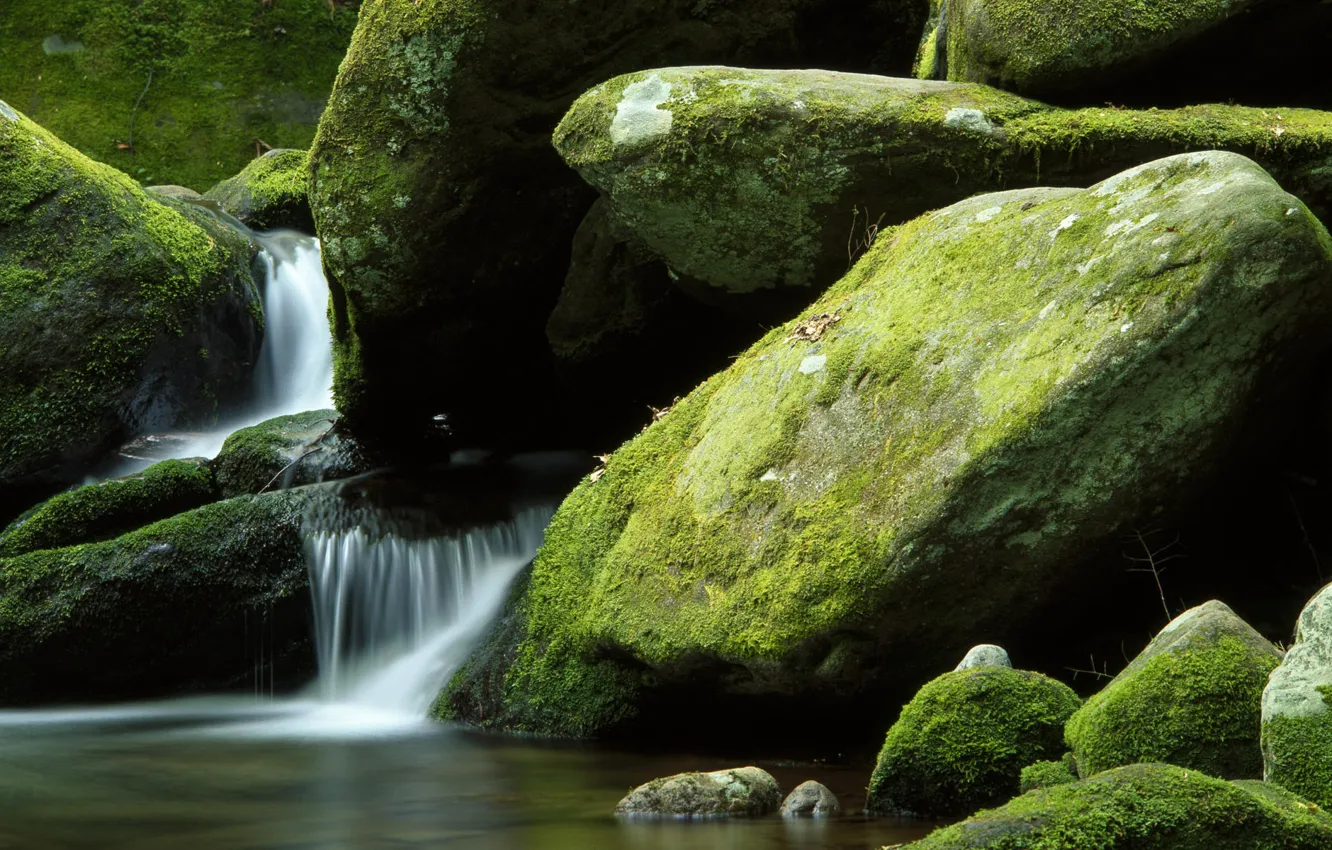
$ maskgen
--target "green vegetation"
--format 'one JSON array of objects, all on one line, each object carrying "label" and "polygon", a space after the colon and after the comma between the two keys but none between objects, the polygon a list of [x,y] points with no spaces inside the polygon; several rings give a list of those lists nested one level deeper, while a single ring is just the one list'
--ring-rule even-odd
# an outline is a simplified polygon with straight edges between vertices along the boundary
[{"label": "green vegetation", "polygon": [[0,31],[0,96],[91,158],[116,166],[146,183],[181,184],[201,190],[237,172],[256,156],[256,138],[275,147],[308,148],[356,20],[357,2],[318,0],[101,0],[6,0]]},{"label": "green vegetation", "polygon": [[1112,770],[1086,780],[1030,792],[1000,808],[982,812],[909,845],[910,850],[1168,850],[1321,850],[1332,844],[1332,817],[1315,806],[1278,788],[1258,782],[1226,782],[1195,771],[1168,765],[1140,764]]},{"label": "green vegetation", "polygon": [[1267,757],[1267,779],[1322,806],[1332,808],[1332,686],[1323,685],[1317,688],[1328,708],[1321,713],[1306,717],[1277,716],[1264,721],[1262,734],[1263,750]]},{"label": "green vegetation", "polygon": [[1076,765],[1071,754],[1066,754],[1060,761],[1040,761],[1023,768],[1020,775],[1020,793],[1024,794],[1033,790],[1071,783],[1077,781]]},{"label": "green vegetation", "polygon": [[351,476],[367,470],[367,464],[356,444],[337,432],[338,413],[334,410],[320,410],[278,417],[238,431],[228,437],[213,464],[219,487],[225,497],[308,484]]},{"label": "green vegetation", "polygon": [[222,208],[253,229],[262,231],[280,228],[292,228],[313,234],[313,223],[309,207],[308,188],[308,157],[305,151],[278,148],[250,162],[240,174],[223,181],[206,192],[203,197],[219,202]]},{"label": "green vegetation", "polygon": [[0,558],[17,556],[29,552],[103,540],[211,502],[218,498],[212,472],[205,462],[190,460],[166,460],[153,465],[140,474],[88,485],[59,494],[29,511],[0,533]]},{"label": "green vegetation", "polygon": [[889,730],[869,785],[867,807],[873,811],[933,818],[965,816],[982,807],[1002,803],[1019,793],[1024,766],[1061,753],[1064,724],[1082,702],[1070,688],[1041,674],[987,666],[948,673],[925,685],[903,710],[900,717]]}]

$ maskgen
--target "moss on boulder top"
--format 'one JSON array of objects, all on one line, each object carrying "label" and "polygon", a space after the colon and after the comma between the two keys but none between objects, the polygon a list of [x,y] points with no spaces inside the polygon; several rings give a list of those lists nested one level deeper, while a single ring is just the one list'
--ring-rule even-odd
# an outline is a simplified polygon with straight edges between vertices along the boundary
[{"label": "moss on boulder top", "polygon": [[300,527],[304,506],[302,490],[218,502],[158,522],[115,539],[0,558],[0,703],[54,700],[141,697],[195,687],[221,687],[238,682],[254,672],[254,657],[292,659],[286,655],[306,637],[307,571]]},{"label": "moss on boulder top", "polygon": [[1068,686],[1040,674],[1001,667],[978,667],[948,673],[923,686],[888,732],[868,787],[867,809],[875,812],[931,818],[962,817],[983,807],[1003,803],[1019,793],[1022,769],[1034,761],[1052,758],[1063,752],[1063,725],[1082,702]]},{"label": "moss on boulder top", "polygon": [[[548,382],[536,367],[546,357],[543,327],[558,294],[573,234],[593,197],[549,148],[550,133],[579,92],[616,74],[669,62],[752,61],[762,64],[820,62],[867,68],[888,49],[887,67],[905,67],[925,11],[920,0],[790,0],[689,4],[658,0],[577,9],[559,1],[515,4],[506,0],[371,0],[366,3],[311,152],[312,206],[333,293],[337,406],[361,433],[373,426],[422,422],[446,410],[458,432],[494,441],[527,426]],[[406,336],[415,341],[409,353],[399,342]]]},{"label": "moss on boulder top", "polygon": [[1213,601],[1189,610],[1172,620],[1121,674],[1088,701],[1068,723],[1067,737],[1083,777],[1134,762],[1166,762],[1228,779],[1260,778],[1262,769],[1259,735],[1262,693],[1269,674],[1282,658],[1278,650],[1223,603]]},{"label": "moss on boulder top", "polygon": [[[484,677],[473,667],[458,685],[483,689],[448,700],[459,717],[487,716],[513,728],[577,735],[601,733],[635,714],[650,689],[679,685],[789,694],[888,682],[903,686],[924,669],[943,669],[995,624],[1026,616],[1073,578],[1093,587],[1098,575],[1078,569],[1147,512],[1182,504],[1231,450],[1258,394],[1287,367],[1298,368],[1326,344],[1332,309],[1332,238],[1307,208],[1244,156],[1213,152],[1167,158],[1132,169],[1087,190],[1031,189],[976,197],[922,217],[881,241],[804,315],[774,330],[609,458],[603,473],[576,488],[552,521],[504,651],[490,651]],[[700,685],[709,659],[726,675]]]},{"label": "moss on boulder top", "polygon": [[89,157],[115,166],[147,182],[174,183],[201,190],[241,170],[255,155],[257,139],[277,147],[304,148],[310,144],[355,23],[358,0],[280,0],[274,3],[242,0],[5,0],[0,32],[0,95]]},{"label": "moss on boulder top", "polygon": [[960,823],[938,830],[924,839],[905,846],[904,850],[1132,850],[1319,850],[1332,845],[1332,816],[1294,795],[1258,782],[1226,782],[1193,770],[1158,764],[1139,764],[1112,770],[1079,782],[1033,791],[1002,807],[980,813]]},{"label": "moss on boulder top", "polygon": [[336,410],[322,410],[277,417],[233,433],[227,439],[213,464],[218,484],[225,497],[346,478],[367,471],[369,467],[360,446],[337,428],[338,414]]},{"label": "moss on boulder top", "polygon": [[203,197],[216,202],[227,212],[254,230],[268,230],[280,228],[290,228],[313,234],[314,226],[309,207],[307,154],[304,150],[274,149],[252,161],[238,174],[221,182],[204,193]]},{"label": "moss on boulder top", "polygon": [[1085,186],[1144,161],[1189,150],[1226,149],[1252,157],[1323,216],[1332,212],[1332,114],[1309,110],[1264,110],[1230,106],[1202,106],[1176,110],[1058,109],[984,86],[812,71],[768,71],[707,67],[658,69],[627,74],[593,88],[577,100],[554,133],[560,154],[609,200],[615,218],[678,273],[696,278],[723,292],[744,294],[788,287],[823,289],[839,278],[884,228],[980,192],[1037,185]]},{"label": "moss on boulder top", "polygon": [[1262,747],[1265,779],[1307,797],[1321,806],[1332,807],[1332,586],[1327,586],[1306,605],[1299,618],[1295,643],[1271,677],[1262,697]]},{"label": "moss on boulder top", "polygon": [[56,495],[26,513],[0,532],[0,557],[12,557],[36,550],[55,548],[107,539],[216,500],[218,495],[212,472],[205,460],[173,460],[160,461],[138,474],[88,485]]},{"label": "moss on boulder top", "polygon": [[1024,794],[1035,789],[1052,787],[1077,781],[1076,766],[1071,753],[1067,753],[1059,761],[1040,761],[1023,768],[1020,775],[1020,792]]},{"label": "moss on boulder top", "polygon": [[81,476],[85,463],[137,432],[212,423],[219,409],[247,390],[260,341],[263,314],[251,269],[252,245],[202,210],[146,194],[137,183],[115,169],[92,161],[9,107],[0,102],[0,292],[0,489],[34,482],[67,483]]}]

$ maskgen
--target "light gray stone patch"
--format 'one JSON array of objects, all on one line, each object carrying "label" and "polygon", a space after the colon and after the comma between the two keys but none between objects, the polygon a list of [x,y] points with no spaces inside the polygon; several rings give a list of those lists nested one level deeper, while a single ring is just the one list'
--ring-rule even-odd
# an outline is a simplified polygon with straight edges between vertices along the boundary
[{"label": "light gray stone patch", "polygon": [[613,144],[618,146],[642,143],[669,134],[674,117],[670,111],[659,107],[670,98],[673,85],[655,74],[649,78],[630,85],[624,90],[609,131]]}]

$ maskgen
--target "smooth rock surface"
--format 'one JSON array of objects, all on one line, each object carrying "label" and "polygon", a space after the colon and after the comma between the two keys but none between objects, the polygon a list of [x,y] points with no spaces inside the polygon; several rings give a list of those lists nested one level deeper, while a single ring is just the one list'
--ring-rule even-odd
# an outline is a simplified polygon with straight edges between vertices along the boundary
[{"label": "smooth rock surface", "polygon": [[760,816],[775,810],[782,799],[778,785],[772,775],[759,768],[750,766],[707,773],[689,773],[658,779],[636,788],[617,804],[615,814],[625,816],[712,817],[719,816]]},{"label": "smooth rock surface", "polygon": [[783,816],[799,816],[803,815],[824,816],[836,814],[841,811],[841,806],[835,794],[825,786],[810,779],[800,784],[788,795],[781,805],[780,812]]},{"label": "smooth rock surface", "polygon": [[1001,647],[990,644],[983,644],[972,648],[954,670],[959,671],[979,667],[990,667],[1013,668],[1008,652]]}]

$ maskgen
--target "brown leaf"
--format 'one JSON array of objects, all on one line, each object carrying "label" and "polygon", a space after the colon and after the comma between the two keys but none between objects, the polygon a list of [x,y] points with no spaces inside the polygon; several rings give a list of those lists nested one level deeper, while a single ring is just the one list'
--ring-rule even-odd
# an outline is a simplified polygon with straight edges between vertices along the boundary
[{"label": "brown leaf", "polygon": [[842,317],[840,314],[821,313],[797,323],[787,341],[818,341],[830,327],[841,321]]}]

